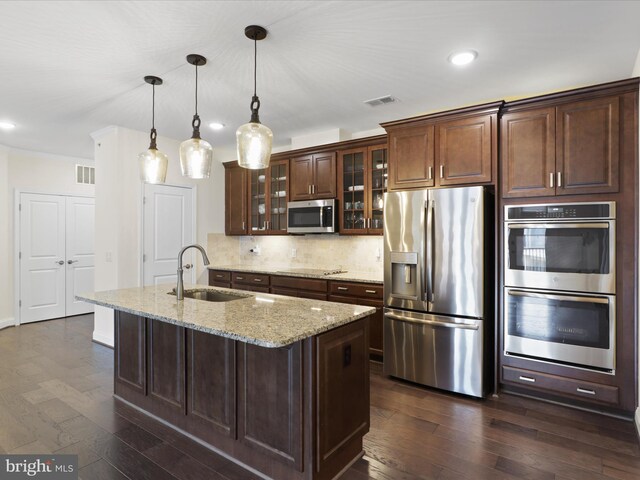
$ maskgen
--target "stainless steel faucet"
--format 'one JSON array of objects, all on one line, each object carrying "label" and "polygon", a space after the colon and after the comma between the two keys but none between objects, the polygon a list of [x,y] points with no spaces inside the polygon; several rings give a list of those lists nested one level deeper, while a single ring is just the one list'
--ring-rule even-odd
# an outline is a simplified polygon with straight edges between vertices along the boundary
[{"label": "stainless steel faucet", "polygon": [[177,300],[183,300],[184,298],[183,268],[183,255],[186,250],[190,248],[194,248],[198,249],[201,253],[203,257],[203,261],[205,266],[210,264],[208,257],[205,250],[201,245],[197,244],[193,244],[184,247],[179,251],[178,258],[177,283],[176,294]]}]

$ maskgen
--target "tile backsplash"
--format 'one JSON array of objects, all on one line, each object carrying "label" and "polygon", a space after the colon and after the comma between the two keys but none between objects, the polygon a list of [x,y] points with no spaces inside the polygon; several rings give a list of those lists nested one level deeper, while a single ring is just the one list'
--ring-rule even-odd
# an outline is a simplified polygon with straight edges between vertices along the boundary
[{"label": "tile backsplash", "polygon": [[[304,235],[300,236],[226,236],[222,234],[208,234],[207,252],[213,265],[240,265],[288,268],[325,268],[330,269],[339,268],[349,271],[379,274],[382,279],[383,265],[382,259],[383,251],[383,236],[375,236]],[[258,247],[261,254],[257,255],[249,250]]]}]

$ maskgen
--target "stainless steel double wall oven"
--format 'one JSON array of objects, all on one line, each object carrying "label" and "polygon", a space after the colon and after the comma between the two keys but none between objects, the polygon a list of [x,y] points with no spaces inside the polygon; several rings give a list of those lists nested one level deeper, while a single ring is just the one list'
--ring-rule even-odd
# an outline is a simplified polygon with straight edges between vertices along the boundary
[{"label": "stainless steel double wall oven", "polygon": [[615,371],[615,330],[616,320],[615,281],[616,277],[615,226],[615,202],[583,203],[505,206],[504,242],[504,310],[505,354],[608,372]]}]

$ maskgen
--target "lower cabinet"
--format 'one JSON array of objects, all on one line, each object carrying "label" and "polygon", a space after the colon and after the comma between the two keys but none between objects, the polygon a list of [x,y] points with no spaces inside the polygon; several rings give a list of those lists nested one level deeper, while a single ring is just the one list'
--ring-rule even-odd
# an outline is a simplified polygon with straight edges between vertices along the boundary
[{"label": "lower cabinet", "polygon": [[377,312],[369,317],[370,342],[369,353],[375,360],[381,360],[383,353],[383,288],[381,284],[375,284],[329,280],[310,278],[240,272],[234,272],[222,270],[209,270],[209,284],[213,286],[246,290],[261,293],[266,293],[318,300],[325,300],[342,303],[362,305],[375,307]]},{"label": "lower cabinet", "polygon": [[591,403],[594,402],[615,406],[619,404],[619,391],[618,387],[607,385],[556,375],[526,369],[507,366],[502,366],[502,382],[505,384],[515,385],[529,389],[539,390],[549,394],[578,399]]},{"label": "lower cabinet", "polygon": [[330,480],[362,453],[362,437],[369,431],[369,397],[368,320],[364,318],[281,348],[266,348],[123,312],[115,311],[114,388],[117,397],[216,448],[269,477],[285,480]]}]

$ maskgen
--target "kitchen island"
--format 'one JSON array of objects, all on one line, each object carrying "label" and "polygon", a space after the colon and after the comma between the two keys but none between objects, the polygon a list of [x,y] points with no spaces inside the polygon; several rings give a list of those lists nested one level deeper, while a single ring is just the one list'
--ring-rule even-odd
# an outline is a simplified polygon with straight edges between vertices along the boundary
[{"label": "kitchen island", "polygon": [[82,295],[78,299],[115,309],[114,381],[116,398],[218,452],[265,478],[282,479],[330,479],[337,476],[362,455],[362,437],[369,431],[368,315],[374,313],[375,308],[274,295],[250,293],[236,290],[196,286],[187,289],[185,295],[216,296],[226,301],[208,301],[189,298],[178,302],[167,284],[158,286],[125,289]]}]

